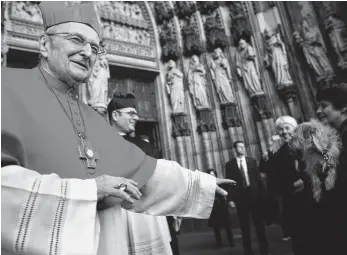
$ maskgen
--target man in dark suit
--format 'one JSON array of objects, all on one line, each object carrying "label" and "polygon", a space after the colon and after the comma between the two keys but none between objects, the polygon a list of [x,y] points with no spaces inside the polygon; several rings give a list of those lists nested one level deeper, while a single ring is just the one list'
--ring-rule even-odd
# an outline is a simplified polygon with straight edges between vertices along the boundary
[{"label": "man in dark suit", "polygon": [[261,215],[260,206],[262,186],[260,175],[257,165],[256,160],[245,156],[245,145],[243,141],[238,141],[233,144],[236,151],[237,157],[226,163],[226,178],[235,180],[237,184],[228,193],[228,201],[234,201],[240,221],[242,234],[243,244],[245,255],[253,255],[251,244],[250,231],[250,218],[252,218],[259,243],[261,255],[269,255],[269,246],[265,231],[265,225]]}]

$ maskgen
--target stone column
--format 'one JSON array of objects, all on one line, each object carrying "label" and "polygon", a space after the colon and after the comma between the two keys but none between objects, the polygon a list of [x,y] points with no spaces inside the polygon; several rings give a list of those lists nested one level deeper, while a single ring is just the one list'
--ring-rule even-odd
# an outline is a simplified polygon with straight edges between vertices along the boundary
[{"label": "stone column", "polygon": [[272,116],[267,99],[265,95],[265,94],[255,96],[251,97],[251,99],[253,106],[255,110],[256,117],[257,129],[261,144],[261,148],[263,153],[267,152],[268,148],[267,149],[269,139],[270,139],[274,132],[272,123],[274,122]]},{"label": "stone column", "polygon": [[186,156],[185,149],[184,141],[182,136],[180,136],[176,137],[176,139],[178,148],[178,152],[179,162],[184,168],[189,168],[188,161]]},{"label": "stone column", "polygon": [[184,138],[186,149],[186,153],[185,158],[188,163],[188,168],[192,170],[198,169],[197,168],[197,166],[194,160],[193,153],[192,144],[192,140],[191,136],[184,136]]},{"label": "stone column", "polygon": [[227,104],[221,104],[221,109],[223,120],[223,126],[227,129],[228,129],[229,136],[232,143],[238,140],[239,138],[237,127],[241,127],[241,131],[242,130],[240,118],[237,109],[237,105],[234,103],[229,103]]},{"label": "stone column", "polygon": [[300,109],[297,99],[297,90],[295,86],[294,85],[290,87],[286,87],[280,90],[278,90],[279,95],[281,96],[286,103],[289,109],[290,115],[296,119],[298,120],[300,117],[300,113],[299,115]]},{"label": "stone column", "polygon": [[222,170],[224,166],[223,167],[222,162],[221,155],[222,151],[220,151],[218,147],[217,134],[216,132],[210,132],[211,142],[212,146],[212,150],[214,163],[214,169],[216,170],[218,178],[224,176]]},{"label": "stone column", "polygon": [[212,150],[210,135],[211,134],[207,131],[208,132],[202,132],[203,148],[206,161],[206,169],[204,170],[210,169],[214,169],[213,159]]},{"label": "stone column", "polygon": [[262,122],[258,120],[256,122],[258,135],[259,137],[260,143],[262,154],[263,155],[267,152],[268,148],[267,147],[268,143],[266,141],[266,136],[264,135]]},{"label": "stone column", "polygon": [[209,169],[215,169],[213,161],[212,148],[212,146],[209,132],[217,130],[216,129],[214,122],[213,124],[213,119],[211,111],[211,109],[207,108],[203,108],[201,109],[197,109],[198,125],[198,132],[202,135],[203,145],[203,149],[206,161],[206,166],[207,166],[206,170]]},{"label": "stone column", "polygon": [[183,167],[188,168],[189,168],[189,164],[185,146],[186,142],[184,138],[186,136],[190,136],[190,132],[187,121],[187,115],[184,113],[174,113],[172,114],[173,124],[173,135],[176,139],[178,148],[178,154],[179,162]]}]

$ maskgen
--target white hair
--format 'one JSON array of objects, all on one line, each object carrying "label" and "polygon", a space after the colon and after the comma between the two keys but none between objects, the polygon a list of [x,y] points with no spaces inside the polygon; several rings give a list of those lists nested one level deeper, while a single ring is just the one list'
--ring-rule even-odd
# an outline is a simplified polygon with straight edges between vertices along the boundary
[{"label": "white hair", "polygon": [[276,129],[277,128],[281,125],[285,124],[289,124],[293,126],[295,129],[298,125],[297,121],[292,117],[290,116],[280,116],[275,122]]}]

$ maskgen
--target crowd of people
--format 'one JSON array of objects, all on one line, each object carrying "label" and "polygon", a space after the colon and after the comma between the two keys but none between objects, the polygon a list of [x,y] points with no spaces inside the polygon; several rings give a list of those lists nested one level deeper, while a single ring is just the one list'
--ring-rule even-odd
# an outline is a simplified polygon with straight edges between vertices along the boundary
[{"label": "crowd of people", "polygon": [[[226,164],[226,179],[217,178],[215,170],[201,171],[189,171],[175,162],[162,159],[160,154],[146,140],[132,137],[138,117],[133,95],[115,94],[108,106],[108,122],[90,107],[79,103],[78,86],[89,78],[98,55],[103,53],[100,47],[101,29],[92,3],[66,5],[62,2],[42,2],[40,6],[45,30],[39,41],[40,62],[38,67],[28,70],[2,68],[2,156],[1,160],[2,194],[2,254],[103,254],[178,254],[178,246],[175,234],[178,217],[189,217],[209,220],[209,226],[214,229],[217,247],[222,245],[221,228],[225,229],[230,247],[235,245],[228,208],[235,205],[241,226],[244,255],[254,255],[251,243],[251,222],[253,222],[262,255],[272,254],[266,231],[266,225],[278,223],[282,226],[284,239],[292,239],[293,255],[347,255],[347,83],[336,84],[318,91],[316,98],[318,119],[299,124],[292,116],[280,116],[275,123],[278,135],[258,168],[256,159],[247,156],[244,141],[236,141],[233,145],[237,156]],[[279,141],[281,146],[276,148]]]},{"label": "crowd of people", "polygon": [[[248,255],[253,254],[250,241],[250,219],[252,219],[259,242],[261,254],[269,254],[270,250],[264,230],[264,225],[279,224],[282,228],[284,241],[292,239],[292,250],[294,255],[329,254],[343,255],[347,253],[347,149],[347,83],[338,83],[320,90],[316,96],[318,120],[313,120],[299,124],[292,116],[281,116],[275,122],[277,133],[270,142],[270,148],[267,154],[262,159],[258,168],[254,159],[245,156],[244,143],[240,141],[235,142],[236,157],[226,164],[226,177],[236,181],[237,185],[229,189],[228,201],[235,203],[241,226],[244,254]],[[218,210],[224,211],[229,219],[228,212],[221,206]],[[225,227],[231,224],[226,220]],[[220,239],[216,234],[217,245]]]}]

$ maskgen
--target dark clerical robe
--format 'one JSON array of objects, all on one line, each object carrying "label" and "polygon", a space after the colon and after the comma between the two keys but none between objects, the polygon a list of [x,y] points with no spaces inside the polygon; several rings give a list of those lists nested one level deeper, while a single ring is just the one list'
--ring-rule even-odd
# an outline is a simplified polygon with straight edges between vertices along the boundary
[{"label": "dark clerical robe", "polygon": [[[140,149],[126,141],[115,132],[104,119],[88,106],[77,103],[77,94],[57,79],[38,67],[30,70],[2,68],[2,75],[2,183],[2,254],[103,254],[128,254],[124,224],[119,201],[109,208],[97,211],[97,188],[93,177],[105,174],[134,179],[142,189],[142,198],[134,203],[133,211],[156,215],[174,215],[201,218],[208,218],[213,204],[216,185],[216,180],[203,173],[188,171],[172,161],[159,160],[146,156]],[[72,123],[78,128],[86,131],[87,138],[91,143],[94,154],[98,154],[95,173],[89,171],[79,156],[78,148],[80,140]]]}]

